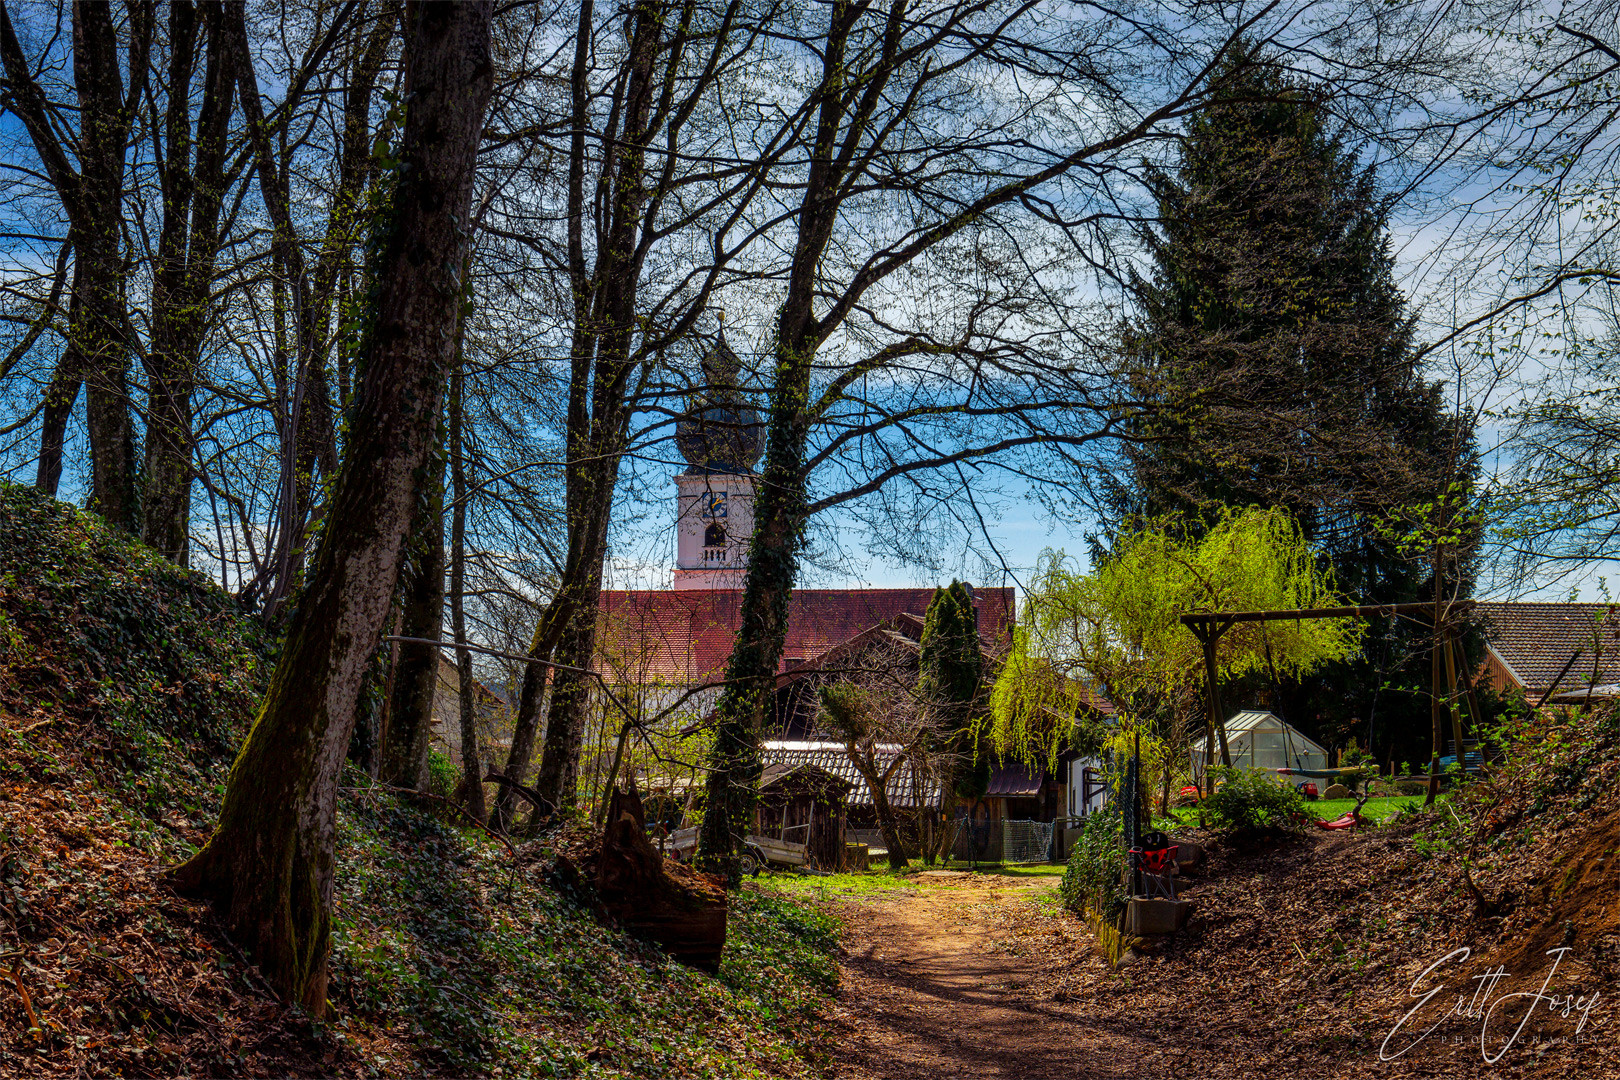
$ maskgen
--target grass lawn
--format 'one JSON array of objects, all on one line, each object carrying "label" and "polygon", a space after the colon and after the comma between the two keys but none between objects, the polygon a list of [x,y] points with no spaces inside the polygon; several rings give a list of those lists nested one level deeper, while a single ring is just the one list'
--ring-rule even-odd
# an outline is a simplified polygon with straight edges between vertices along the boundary
[{"label": "grass lawn", "polygon": [[934,886],[934,879],[919,875],[924,869],[970,872],[980,875],[1024,879],[1061,876],[1066,868],[1062,865],[1038,864],[1003,866],[981,864],[974,868],[965,863],[951,863],[944,866],[926,867],[914,862],[912,869],[902,873],[879,869],[858,873],[843,873],[828,875],[803,875],[790,871],[764,873],[750,881],[761,888],[792,896],[820,899],[832,899],[902,890],[917,890]]},{"label": "grass lawn", "polygon": [[[1379,822],[1388,820],[1407,807],[1422,809],[1424,796],[1389,796],[1370,799],[1362,809],[1363,819]],[[1322,799],[1306,803],[1306,810],[1318,819],[1331,821],[1353,810],[1356,804],[1355,798],[1330,800]],[[1193,825],[1197,824],[1197,808],[1177,808],[1171,812],[1184,824]],[[1437,803],[1449,797],[1443,791],[1437,798]]]}]

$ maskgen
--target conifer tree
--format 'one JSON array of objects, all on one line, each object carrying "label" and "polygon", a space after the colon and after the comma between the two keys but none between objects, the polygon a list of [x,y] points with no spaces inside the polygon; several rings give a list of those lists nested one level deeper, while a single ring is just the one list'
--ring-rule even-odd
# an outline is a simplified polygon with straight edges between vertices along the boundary
[{"label": "conifer tree", "polygon": [[[1299,521],[1307,539],[1330,561],[1338,584],[1358,601],[1399,602],[1425,599],[1432,592],[1428,562],[1398,551],[1383,523],[1408,508],[1432,502],[1457,479],[1472,483],[1473,432],[1445,408],[1443,385],[1426,378],[1414,359],[1413,322],[1395,278],[1388,228],[1391,204],[1378,193],[1376,174],[1334,126],[1325,94],[1252,50],[1240,50],[1214,77],[1220,86],[1211,105],[1189,119],[1174,168],[1147,171],[1158,220],[1143,233],[1152,269],[1132,282],[1136,314],[1125,328],[1125,345],[1138,363],[1139,392],[1161,405],[1153,421],[1135,432],[1145,441],[1125,450],[1128,467],[1104,494],[1111,519],[1126,527],[1176,514],[1197,530],[1225,507],[1282,506]],[[1398,707],[1399,694],[1375,702],[1377,688],[1413,664],[1412,682],[1426,684],[1423,634],[1414,628],[1374,625],[1366,657],[1301,684],[1265,688],[1272,704],[1330,740],[1366,725],[1370,709]],[[1465,558],[1450,591],[1466,592],[1471,573]],[[1423,730],[1420,703],[1396,727]]]},{"label": "conifer tree", "polygon": [[919,698],[935,711],[942,728],[950,733],[949,757],[953,764],[950,786],[956,794],[968,797],[982,795],[988,778],[988,758],[976,752],[972,729],[976,711],[983,702],[984,659],[970,585],[954,580],[949,587],[937,589],[926,612],[920,647]]}]

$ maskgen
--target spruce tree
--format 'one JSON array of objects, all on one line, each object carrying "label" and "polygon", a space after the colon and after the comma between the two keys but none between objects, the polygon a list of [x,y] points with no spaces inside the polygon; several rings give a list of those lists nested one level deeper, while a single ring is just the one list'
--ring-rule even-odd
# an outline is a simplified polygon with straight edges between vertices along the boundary
[{"label": "spruce tree", "polygon": [[[1151,269],[1132,283],[1135,316],[1125,325],[1125,347],[1135,362],[1138,395],[1158,406],[1125,453],[1128,466],[1105,494],[1111,517],[1121,525],[1169,514],[1196,528],[1221,507],[1284,506],[1334,569],[1339,586],[1359,601],[1403,602],[1432,596],[1428,566],[1399,552],[1379,523],[1402,509],[1432,501],[1454,479],[1471,480],[1472,432],[1445,408],[1442,385],[1426,379],[1413,358],[1413,321],[1396,281],[1388,230],[1390,204],[1378,194],[1377,176],[1333,124],[1324,93],[1252,51],[1233,57],[1212,76],[1222,86],[1211,105],[1188,119],[1174,168],[1147,170],[1158,219],[1143,235]],[[1313,679],[1311,686],[1253,687],[1302,727],[1332,742],[1363,728],[1376,703],[1379,741],[1404,731],[1415,741],[1427,725],[1426,704],[1377,689],[1387,681],[1427,684],[1423,632],[1416,627],[1373,625],[1368,656]]]},{"label": "spruce tree", "polygon": [[949,735],[948,749],[955,764],[949,785],[953,792],[964,797],[982,797],[988,778],[988,760],[976,752],[972,726],[983,701],[984,659],[970,586],[954,580],[949,587],[937,589],[926,611],[920,647],[919,697],[935,711]]}]

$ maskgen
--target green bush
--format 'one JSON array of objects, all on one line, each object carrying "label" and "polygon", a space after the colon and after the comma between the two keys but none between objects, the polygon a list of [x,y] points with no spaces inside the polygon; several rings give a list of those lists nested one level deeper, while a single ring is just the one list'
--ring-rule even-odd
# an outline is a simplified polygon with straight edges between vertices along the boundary
[{"label": "green bush", "polygon": [[430,751],[428,763],[429,773],[429,792],[449,799],[453,796],[461,779],[460,771],[446,755],[435,749]]},{"label": "green bush", "polygon": [[1216,826],[1240,834],[1298,830],[1308,818],[1303,797],[1291,784],[1280,783],[1274,778],[1260,771],[1240,768],[1217,769],[1219,785],[1216,791],[1204,800],[1203,810]]},{"label": "green bush", "polygon": [[1071,850],[1059,890],[1063,902],[1070,910],[1081,913],[1090,908],[1100,909],[1105,915],[1125,898],[1120,882],[1123,854],[1123,821],[1114,802],[1109,802],[1103,809],[1086,817]]}]

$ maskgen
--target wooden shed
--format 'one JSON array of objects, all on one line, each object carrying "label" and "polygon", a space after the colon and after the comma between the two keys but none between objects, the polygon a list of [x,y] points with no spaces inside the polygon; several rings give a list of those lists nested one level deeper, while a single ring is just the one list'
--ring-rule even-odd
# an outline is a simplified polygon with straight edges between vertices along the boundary
[{"label": "wooden shed", "polygon": [[755,830],[761,836],[807,845],[808,864],[816,869],[839,870],[843,861],[847,797],[852,787],[850,783],[814,765],[768,764],[761,775]]}]

